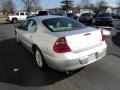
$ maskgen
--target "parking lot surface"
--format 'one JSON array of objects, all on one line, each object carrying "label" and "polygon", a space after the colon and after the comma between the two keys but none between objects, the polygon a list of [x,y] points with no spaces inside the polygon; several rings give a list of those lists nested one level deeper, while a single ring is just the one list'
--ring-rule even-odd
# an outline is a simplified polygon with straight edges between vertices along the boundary
[{"label": "parking lot surface", "polygon": [[2,23],[0,25],[0,90],[120,90],[120,47],[114,44],[113,42],[114,40],[112,36],[108,37],[106,40],[108,45],[108,49],[107,54],[104,58],[80,70],[77,70],[73,75],[69,76],[68,76],[64,73],[58,72],[51,69],[50,69],[46,71],[41,71],[39,67],[37,67],[34,56],[24,47],[22,45],[18,45],[16,42],[14,32],[14,24]]}]

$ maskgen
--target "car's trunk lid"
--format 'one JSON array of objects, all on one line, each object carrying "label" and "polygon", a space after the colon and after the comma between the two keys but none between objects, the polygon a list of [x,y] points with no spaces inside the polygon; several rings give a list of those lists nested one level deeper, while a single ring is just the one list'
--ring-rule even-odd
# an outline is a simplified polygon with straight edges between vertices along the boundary
[{"label": "car's trunk lid", "polygon": [[73,52],[81,52],[85,50],[91,49],[98,46],[102,43],[102,40],[101,31],[90,27],[88,28],[86,28],[78,30],[71,31],[65,32],[61,32],[55,34],[60,37],[61,37],[65,36],[63,37],[66,37],[66,40],[68,45],[72,51]]}]

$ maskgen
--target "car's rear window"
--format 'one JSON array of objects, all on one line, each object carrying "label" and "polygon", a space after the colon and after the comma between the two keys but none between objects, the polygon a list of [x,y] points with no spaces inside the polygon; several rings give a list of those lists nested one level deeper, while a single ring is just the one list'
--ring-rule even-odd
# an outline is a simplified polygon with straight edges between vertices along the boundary
[{"label": "car's rear window", "polygon": [[59,32],[66,31],[70,31],[79,29],[86,28],[86,26],[72,19],[68,18],[49,18],[51,19],[47,19],[43,20],[43,24],[50,30],[53,32]]},{"label": "car's rear window", "polygon": [[112,16],[108,13],[102,13],[97,16],[99,17],[110,17]]},{"label": "car's rear window", "polygon": [[40,11],[38,14],[38,16],[41,16],[48,15],[48,12],[46,11]]},{"label": "car's rear window", "polygon": [[92,16],[92,14],[90,13],[85,13],[80,16]]}]

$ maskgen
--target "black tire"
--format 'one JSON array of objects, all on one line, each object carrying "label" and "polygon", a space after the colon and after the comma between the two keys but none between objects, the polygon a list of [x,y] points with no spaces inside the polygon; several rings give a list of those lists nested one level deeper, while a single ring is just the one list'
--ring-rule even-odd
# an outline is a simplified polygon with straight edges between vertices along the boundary
[{"label": "black tire", "polygon": [[17,18],[13,18],[12,21],[13,25],[15,23],[17,23]]},{"label": "black tire", "polygon": [[46,70],[47,66],[47,65],[44,58],[42,53],[40,49],[37,47],[35,49],[35,57],[37,64],[41,69],[42,70]]}]

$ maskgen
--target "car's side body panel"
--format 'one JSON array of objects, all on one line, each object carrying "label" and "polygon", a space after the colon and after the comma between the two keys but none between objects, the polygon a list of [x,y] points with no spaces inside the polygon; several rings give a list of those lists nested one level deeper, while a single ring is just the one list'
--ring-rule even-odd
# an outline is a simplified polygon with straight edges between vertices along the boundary
[{"label": "car's side body panel", "polygon": [[[57,70],[64,71],[74,70],[82,67],[94,62],[98,60],[106,55],[106,52],[107,46],[105,41],[102,41],[102,38],[101,31],[93,28],[89,27],[82,29],[72,31],[58,32],[51,32],[48,28],[43,25],[42,20],[36,20],[39,18],[33,18],[37,23],[37,28],[36,32],[33,33],[17,29],[16,28],[16,32],[18,35],[20,40],[27,46],[32,50],[32,46],[34,45],[38,46],[38,47],[41,51],[42,52],[46,62],[48,65],[49,66]],[[61,37],[65,37],[66,39],[66,41],[71,50],[70,52],[60,53],[55,52],[53,49],[55,43],[58,38],[60,38]]]}]

